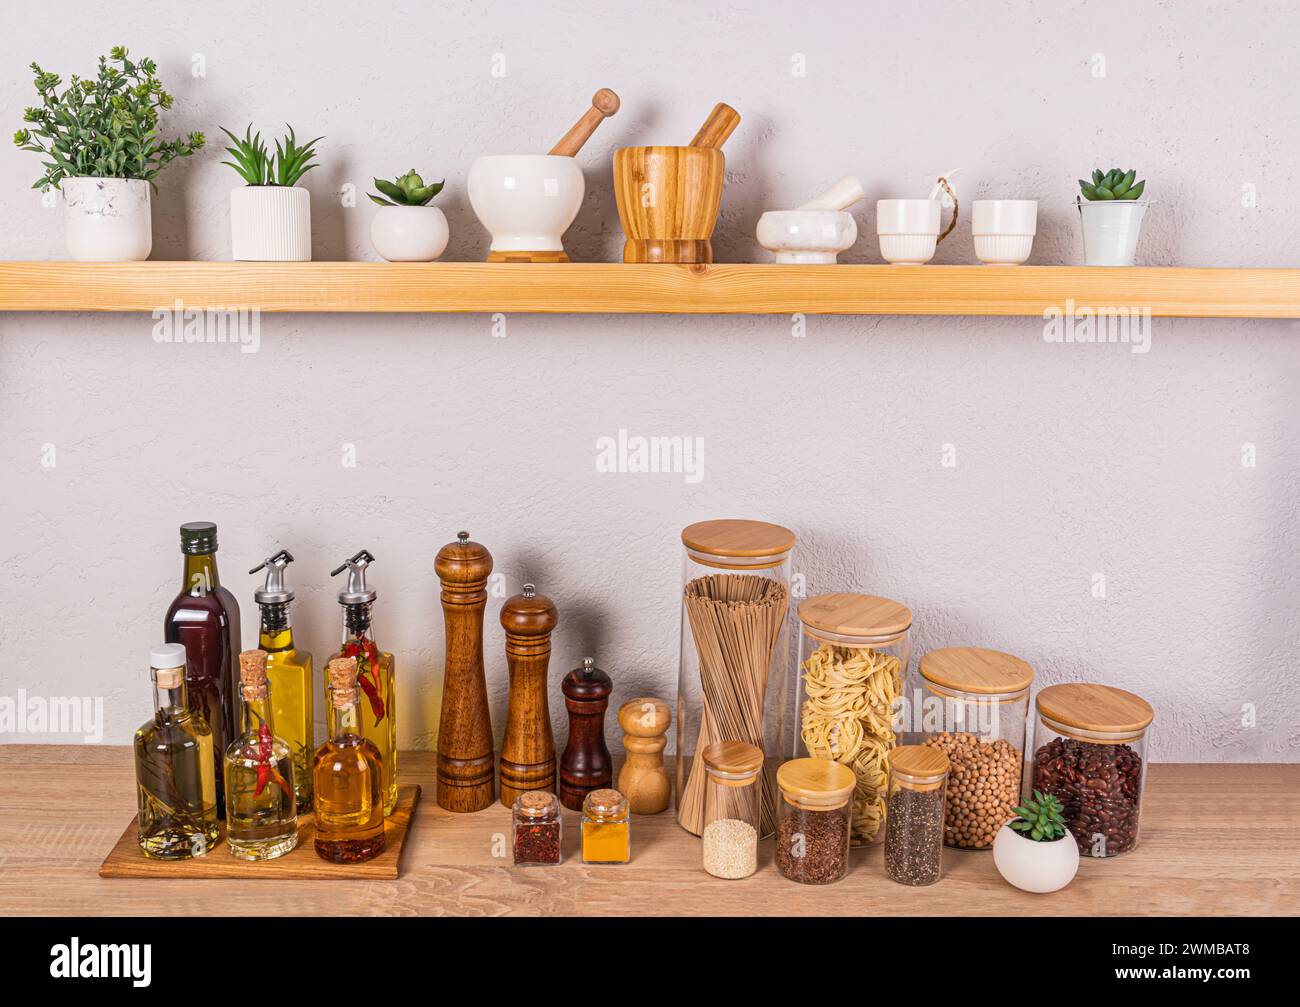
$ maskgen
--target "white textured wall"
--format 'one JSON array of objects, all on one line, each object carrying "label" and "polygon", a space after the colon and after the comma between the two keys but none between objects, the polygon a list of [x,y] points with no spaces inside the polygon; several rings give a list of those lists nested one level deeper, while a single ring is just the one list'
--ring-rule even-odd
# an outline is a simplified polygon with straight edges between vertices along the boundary
[{"label": "white textured wall", "polygon": [[[375,551],[381,640],[398,654],[403,745],[433,744],[443,639],[432,556],[462,526],[491,548],[512,592],[530,578],[560,606],[553,679],[591,652],[616,680],[615,700],[676,689],[680,527],[707,516],[755,516],[789,524],[801,537],[795,563],[813,591],[860,590],[897,597],[914,607],[916,649],[984,643],[1025,656],[1045,683],[1084,679],[1124,685],[1154,702],[1156,757],[1166,760],[1293,760],[1300,756],[1296,551],[1300,522],[1300,331],[1289,321],[1158,321],[1148,355],[1120,346],[1050,346],[1035,319],[810,318],[806,339],[791,339],[789,318],[509,317],[507,338],[491,339],[488,317],[264,316],[258,354],[218,346],[156,346],[145,316],[0,316],[0,458],[5,476],[0,548],[0,692],[106,696],[107,741],[121,742],[148,713],[146,654],[180,578],[176,525],[192,518],[219,522],[223,579],[242,599],[246,640],[256,626],[249,567],[279,545],[296,553],[297,630],[319,659],[335,645],[338,614],[327,569],[363,544]],[[1280,4],[630,4],[348,3],[187,5],[183,18],[128,0],[105,17],[100,3],[26,8],[4,42],[0,105],[13,130],[32,94],[23,66],[32,58],[66,76],[118,41],[156,59],[177,100],[168,131],[293,123],[301,136],[323,133],[322,167],[309,175],[318,259],[368,258],[369,201],[340,206],[341,187],[414,168],[446,180],[452,259],[482,259],[487,242],[465,199],[465,172],[477,153],[546,150],[600,85],[616,88],[624,105],[581,155],[590,191],[567,243],[575,259],[616,259],[621,241],[608,172],[612,149],[623,144],[686,142],[716,99],[733,103],[745,119],[727,147],[729,181],[715,245],[720,262],[763,258],[751,235],[761,209],[800,202],[840,173],[857,173],[875,197],[922,194],[937,171],[962,165],[960,195],[1039,198],[1036,263],[1079,262],[1073,181],[1095,164],[1139,167],[1153,200],[1140,257],[1147,264],[1300,266],[1296,40],[1300,16]],[[227,258],[229,172],[216,145],[164,174],[154,210],[155,258]],[[38,159],[0,149],[1,259],[61,257],[61,219],[30,190]],[[705,438],[705,480],[596,473],[595,440],[618,431]],[[487,657],[498,731],[504,721],[505,673],[497,598],[488,607]],[[863,237],[845,260],[876,261],[873,209],[858,210]],[[972,261],[966,223],[937,261]],[[341,444],[356,444],[358,467],[340,465]],[[806,55],[807,77],[791,76],[793,54]],[[43,444],[56,445],[57,466],[40,465]],[[206,78],[190,76],[193,53],[205,57]],[[1243,444],[1256,445],[1257,467],[1242,466]],[[957,467],[941,466],[942,445],[955,446]],[[495,53],[505,54],[506,77],[490,75]],[[1105,574],[1106,598],[1091,595],[1095,573]]]}]

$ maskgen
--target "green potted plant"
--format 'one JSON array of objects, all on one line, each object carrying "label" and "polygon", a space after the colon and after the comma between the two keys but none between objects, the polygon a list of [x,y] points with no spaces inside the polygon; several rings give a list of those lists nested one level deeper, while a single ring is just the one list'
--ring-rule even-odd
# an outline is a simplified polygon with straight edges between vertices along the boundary
[{"label": "green potted plant", "polygon": [[993,846],[994,862],[1000,874],[1012,885],[1027,892],[1044,893],[1056,891],[1068,885],[1078,871],[1079,851],[1077,843],[1064,823],[1062,803],[1056,796],[1033,790],[1033,800],[1027,800],[1015,809],[1016,818],[1001,827],[995,837]]},{"label": "green potted plant", "polygon": [[412,169],[392,182],[375,177],[374,185],[382,195],[369,194],[370,199],[381,207],[371,222],[371,241],[380,256],[389,261],[407,261],[426,262],[436,260],[446,248],[449,236],[447,221],[441,209],[427,205],[443,188],[446,180],[426,185],[416,170]]},{"label": "green potted plant", "polygon": [[1079,180],[1081,195],[1075,197],[1082,223],[1085,264],[1091,266],[1131,266],[1135,264],[1137,243],[1148,202],[1141,198],[1145,189],[1145,180],[1137,180],[1136,171],[1113,168],[1106,172],[1096,169],[1092,172],[1091,181]]},{"label": "green potted plant", "polygon": [[223,163],[233,168],[246,184],[231,191],[232,258],[239,261],[311,261],[310,193],[297,183],[314,166],[315,146],[320,137],[299,146],[291,126],[283,139],[275,141],[275,152],[271,154],[260,134],[253,134],[249,125],[242,139],[221,127],[233,145],[226,148],[233,160]]},{"label": "green potted plant", "polygon": [[131,60],[125,47],[114,46],[107,57],[101,55],[94,80],[73,75],[61,92],[62,77],[31,63],[39,104],[24,110],[24,127],[14,134],[14,143],[21,149],[42,154],[44,171],[32,188],[61,190],[64,198],[65,239],[70,257],[83,261],[134,261],[147,259],[151,250],[151,188],[159,171],[176,158],[190,155],[204,146],[204,134],[192,131],[186,137],[163,142],[159,137],[159,111],[172,108],[173,99],[156,76],[157,64],[151,59]]}]

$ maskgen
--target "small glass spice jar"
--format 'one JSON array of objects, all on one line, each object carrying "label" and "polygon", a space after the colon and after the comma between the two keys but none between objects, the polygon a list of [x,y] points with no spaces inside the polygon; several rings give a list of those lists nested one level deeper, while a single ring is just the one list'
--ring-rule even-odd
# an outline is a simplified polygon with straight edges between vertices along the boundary
[{"label": "small glass spice jar", "polygon": [[1033,789],[1056,796],[1063,803],[1065,824],[1078,844],[1081,855],[1104,859],[1128,852],[1137,846],[1141,800],[1145,782],[1148,729],[1154,717],[1154,710],[1145,700],[1125,690],[1097,684],[1061,684],[1043,689],[1036,698],[1037,718],[1034,739]]},{"label": "small glass spice jar", "polygon": [[588,793],[583,804],[581,830],[582,861],[587,864],[617,864],[630,862],[630,814],[627,800],[618,790],[603,788]]},{"label": "small glass spice jar", "polygon": [[818,595],[799,603],[800,639],[796,699],[798,728],[792,754],[835,761],[852,769],[858,783],[850,807],[851,843],[856,846],[873,844],[883,839],[887,776],[887,753],[897,742],[898,725],[910,659],[911,610],[900,603],[876,596],[843,593]]},{"label": "small glass spice jar", "polygon": [[761,825],[761,787],[757,784],[765,762],[762,750],[755,745],[734,741],[723,741],[708,746],[702,754],[707,776],[704,803],[704,826],[702,834],[702,866],[707,873],[720,879],[740,879],[748,877],[756,871],[758,842]]},{"label": "small glass spice jar", "polygon": [[777,771],[777,784],[781,794],[780,808],[777,814],[776,861],[781,874],[790,880],[805,884],[828,884],[842,879],[847,871],[850,829],[850,802],[855,786],[854,773],[848,767],[829,759],[804,758],[785,762]]},{"label": "small glass spice jar", "polygon": [[512,810],[514,835],[513,846],[513,858],[515,866],[542,866],[557,865],[562,862],[562,822],[559,803],[555,795],[546,791],[527,791],[516,797]]},{"label": "small glass spice jar", "polygon": [[944,833],[945,789],[950,766],[948,757],[940,750],[926,746],[911,745],[894,748],[887,756],[890,770],[884,854],[886,872],[891,879],[901,884],[918,887],[934,884],[940,879]]},{"label": "small glass spice jar", "polygon": [[998,829],[1013,817],[1022,794],[1024,753],[1030,691],[1035,670],[1019,657],[993,650],[973,647],[954,647],[928,652],[919,662],[919,684],[909,692],[904,719],[907,736],[946,753],[951,765],[946,792],[945,845],[970,850],[991,850]]}]

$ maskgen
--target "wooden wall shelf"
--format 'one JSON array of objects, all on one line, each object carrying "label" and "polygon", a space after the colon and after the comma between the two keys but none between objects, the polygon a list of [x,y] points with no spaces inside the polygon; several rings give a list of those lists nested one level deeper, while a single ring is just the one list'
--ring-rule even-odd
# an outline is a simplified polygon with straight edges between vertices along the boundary
[{"label": "wooden wall shelf", "polygon": [[1045,308],[1064,308],[1068,299],[1081,307],[1149,308],[1153,317],[1300,318],[1300,269],[1150,268],[830,265],[725,264],[704,266],[599,264],[379,263],[355,262],[264,263],[151,261],[138,263],[0,262],[0,311],[93,311],[150,312],[180,303],[187,308],[256,308],[268,312],[507,312],[534,313],[813,314],[1043,316]]}]

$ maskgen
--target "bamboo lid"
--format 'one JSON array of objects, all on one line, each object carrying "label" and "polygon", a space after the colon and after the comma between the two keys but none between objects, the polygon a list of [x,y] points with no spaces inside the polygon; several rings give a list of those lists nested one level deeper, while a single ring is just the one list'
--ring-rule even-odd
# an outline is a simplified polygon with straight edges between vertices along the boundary
[{"label": "bamboo lid", "polygon": [[954,647],[931,651],[922,657],[919,665],[922,678],[949,690],[986,695],[1020,692],[1030,686],[1034,679],[1034,670],[1028,663],[1012,655],[989,649],[973,647]]},{"label": "bamboo lid", "polygon": [[754,745],[742,742],[729,740],[711,744],[704,749],[702,755],[706,768],[712,772],[738,776],[752,776],[762,767],[764,760],[763,750]]},{"label": "bamboo lid", "polygon": [[786,762],[777,770],[777,782],[786,800],[799,807],[812,810],[831,810],[844,806],[852,795],[856,784],[856,778],[852,770],[841,764],[828,759],[802,758]]},{"label": "bamboo lid", "polygon": [[739,558],[759,558],[789,553],[797,542],[794,532],[782,526],[760,521],[736,519],[724,519],[698,522],[684,528],[681,535],[682,543],[690,550],[712,556]]},{"label": "bamboo lid", "polygon": [[874,638],[897,636],[909,629],[913,618],[910,609],[900,603],[881,597],[849,593],[821,594],[804,600],[798,607],[798,615],[804,626],[812,630],[815,637],[819,633],[853,637]]},{"label": "bamboo lid", "polygon": [[896,777],[899,785],[911,790],[935,790],[948,774],[949,764],[948,757],[937,748],[924,745],[902,745],[889,751],[889,767]]},{"label": "bamboo lid", "polygon": [[1074,683],[1050,686],[1040,691],[1035,702],[1039,713],[1057,723],[1080,730],[1109,734],[1138,734],[1151,724],[1155,712],[1148,702],[1133,693],[1118,688],[1097,684]]}]

